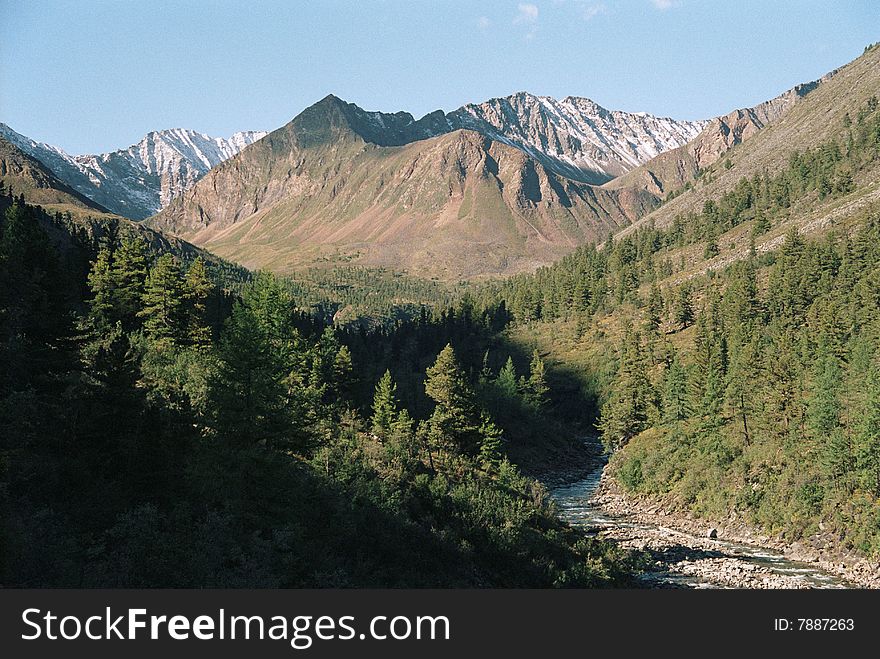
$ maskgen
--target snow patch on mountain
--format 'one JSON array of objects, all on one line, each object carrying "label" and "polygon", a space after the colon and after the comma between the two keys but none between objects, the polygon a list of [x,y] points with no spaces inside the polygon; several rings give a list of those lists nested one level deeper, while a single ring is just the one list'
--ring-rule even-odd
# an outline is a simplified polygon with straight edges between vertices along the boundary
[{"label": "snow patch on mountain", "polygon": [[466,105],[448,115],[451,125],[478,131],[488,136],[516,147],[535,157],[550,169],[567,177],[587,183],[602,183],[643,164],[660,153],[683,145],[698,135],[708,121],[682,121],[659,117],[643,112],[633,113],[607,110],[590,99],[570,96],[561,100],[521,92],[508,97],[492,99],[483,103]]},{"label": "snow patch on mountain", "polygon": [[161,210],[175,197],[188,189],[209,170],[266,135],[265,131],[246,131],[236,133],[229,138],[214,138],[199,132],[185,129],[174,129],[150,132],[138,143],[127,148],[104,154],[71,156],[58,147],[35,141],[16,132],[5,124],[0,123],[0,134],[17,147],[42,162],[63,181],[79,192],[114,212],[135,219],[143,219]]}]

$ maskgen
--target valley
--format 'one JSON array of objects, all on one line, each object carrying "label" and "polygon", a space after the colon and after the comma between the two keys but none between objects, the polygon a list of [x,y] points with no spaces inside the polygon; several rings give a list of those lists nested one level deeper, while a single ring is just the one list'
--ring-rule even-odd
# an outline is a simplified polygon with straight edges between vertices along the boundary
[{"label": "valley", "polygon": [[880,44],[848,64],[762,103],[707,120],[687,121],[608,110],[588,99],[521,93],[423,116],[368,111],[330,94],[272,132],[240,132],[225,140],[182,129],[151,132],[140,144],[105,155],[73,157],[0,126],[0,445],[4,553],[0,582],[15,587],[603,587],[842,588],[878,586],[880,542]]}]

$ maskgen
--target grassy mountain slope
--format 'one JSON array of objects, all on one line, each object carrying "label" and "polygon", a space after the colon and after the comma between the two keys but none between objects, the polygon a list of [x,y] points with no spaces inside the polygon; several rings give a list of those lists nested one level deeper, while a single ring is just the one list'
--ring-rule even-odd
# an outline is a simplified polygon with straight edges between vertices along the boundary
[{"label": "grassy mountain slope", "polygon": [[800,100],[834,75],[833,71],[817,81],[799,85],[775,98],[751,108],[734,110],[726,115],[713,119],[698,136],[685,145],[660,154],[645,164],[608,182],[604,187],[608,189],[642,188],[659,197],[676,192],[699,177],[702,171],[715,163],[733,147],[747,140],[783,116]]},{"label": "grassy mountain slope", "polygon": [[809,92],[790,104],[789,109],[749,139],[745,139],[738,143],[726,154],[731,164],[730,169],[717,161],[700,178],[692,192],[682,194],[646,216],[629,228],[629,232],[653,222],[658,227],[669,226],[677,215],[699,211],[707,199],[712,199],[733,188],[742,177],[751,177],[766,171],[771,174],[785,166],[792,152],[797,150],[802,151],[833,138],[840,138],[844,132],[844,116],[848,114],[853,120],[869,98],[880,93],[880,48],[874,46],[854,61],[826,76]]}]

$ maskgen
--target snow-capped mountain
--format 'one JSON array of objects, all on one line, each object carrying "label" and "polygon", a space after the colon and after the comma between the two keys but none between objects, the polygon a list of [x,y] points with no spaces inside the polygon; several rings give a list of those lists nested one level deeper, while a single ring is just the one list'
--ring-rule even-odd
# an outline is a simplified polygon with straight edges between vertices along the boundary
[{"label": "snow-capped mountain", "polygon": [[58,147],[37,142],[14,131],[7,125],[0,123],[0,134],[15,146],[51,169],[57,177],[78,192],[116,213],[134,219],[144,219],[164,208],[173,198],[189,188],[209,170],[264,136],[267,132],[255,131],[238,132],[229,138],[215,138],[192,130],[178,129],[150,132],[140,142],[125,149],[103,154],[71,156]]},{"label": "snow-capped mountain", "polygon": [[661,153],[683,145],[698,135],[708,121],[684,121],[657,117],[644,112],[634,113],[608,110],[589,99],[569,96],[561,100],[521,92],[507,97],[494,99],[478,104],[470,104],[446,115],[451,127],[468,128],[521,149],[555,172],[581,182],[601,184],[641,165]]},{"label": "snow-capped mountain", "polygon": [[569,96],[561,100],[521,92],[507,97],[491,99],[479,104],[469,104],[445,115],[440,109],[417,120],[407,112],[387,113],[366,111],[351,103],[342,102],[344,110],[365,140],[383,146],[401,145],[461,129],[472,130],[525,152],[553,172],[582,183],[602,184],[643,164],[661,153],[682,146],[699,134],[709,121],[682,121],[654,116],[644,112],[634,113],[608,110],[589,99]]},{"label": "snow-capped mountain", "polygon": [[[365,140],[381,146],[400,146],[462,129],[473,130],[496,141],[512,146],[538,161],[551,172],[581,183],[602,184],[643,164],[659,154],[681,146],[698,135],[708,121],[681,121],[647,114],[610,111],[586,98],[568,97],[561,100],[524,92],[465,106],[448,114],[438,110],[417,120],[408,112],[387,113],[367,111],[353,104],[340,101],[338,105]],[[114,212],[133,219],[144,219],[163,209],[176,197],[193,186],[209,170],[267,134],[255,131],[237,133],[228,139],[211,137],[191,130],[176,129],[151,132],[135,145],[108,154],[72,156],[56,147],[29,139],[0,123],[0,134],[21,150],[43,163],[71,188]]]}]

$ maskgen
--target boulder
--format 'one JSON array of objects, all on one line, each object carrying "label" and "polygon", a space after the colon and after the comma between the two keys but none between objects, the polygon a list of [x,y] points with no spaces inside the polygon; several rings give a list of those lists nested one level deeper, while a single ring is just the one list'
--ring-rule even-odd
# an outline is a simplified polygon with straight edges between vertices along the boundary
[{"label": "boulder", "polygon": [[716,539],[718,536],[718,532],[716,528],[709,528],[706,533],[706,537],[710,539]]}]

